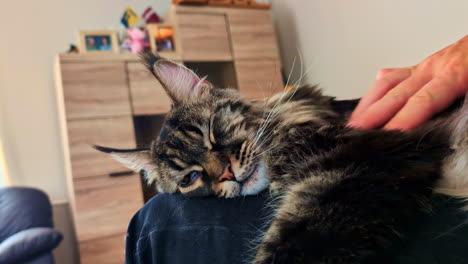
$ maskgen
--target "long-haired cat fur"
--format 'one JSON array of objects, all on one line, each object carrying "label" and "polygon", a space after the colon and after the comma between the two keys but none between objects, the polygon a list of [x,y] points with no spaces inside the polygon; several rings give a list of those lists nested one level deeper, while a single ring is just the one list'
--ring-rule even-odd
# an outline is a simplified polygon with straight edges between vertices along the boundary
[{"label": "long-haired cat fur", "polygon": [[143,56],[146,65],[162,85],[172,100],[173,105],[161,134],[147,150],[125,151],[101,147],[97,148],[110,154],[116,159],[135,171],[143,171],[149,181],[155,181],[159,192],[180,193],[192,196],[215,196],[227,198],[258,193],[267,188],[280,200],[272,222],[262,239],[252,264],[283,263],[358,263],[375,256],[384,248],[400,239],[408,221],[419,212],[430,209],[432,199],[438,193],[464,198],[468,198],[468,104],[438,117],[418,128],[408,132],[376,130],[362,130],[345,127],[346,120],[334,107],[334,98],[323,95],[317,87],[307,85],[256,101],[243,98],[236,90],[215,88],[203,78],[199,77],[186,67],[148,53]]}]

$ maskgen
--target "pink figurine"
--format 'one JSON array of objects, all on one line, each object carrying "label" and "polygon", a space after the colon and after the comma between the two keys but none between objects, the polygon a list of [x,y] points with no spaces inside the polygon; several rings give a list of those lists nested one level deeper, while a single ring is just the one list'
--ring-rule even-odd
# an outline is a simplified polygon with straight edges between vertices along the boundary
[{"label": "pink figurine", "polygon": [[129,46],[132,53],[137,53],[141,52],[146,48],[150,46],[149,41],[144,31],[137,28],[129,28],[131,29],[127,29],[127,33],[128,37],[124,42],[123,45],[128,47]]}]

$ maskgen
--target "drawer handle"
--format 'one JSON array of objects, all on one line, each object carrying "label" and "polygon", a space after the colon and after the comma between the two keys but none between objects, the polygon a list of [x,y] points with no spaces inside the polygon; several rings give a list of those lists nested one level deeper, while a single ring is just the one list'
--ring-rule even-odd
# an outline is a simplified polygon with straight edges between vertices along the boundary
[{"label": "drawer handle", "polygon": [[131,171],[124,171],[122,172],[114,172],[109,174],[110,177],[116,177],[129,176],[135,174],[135,172]]}]

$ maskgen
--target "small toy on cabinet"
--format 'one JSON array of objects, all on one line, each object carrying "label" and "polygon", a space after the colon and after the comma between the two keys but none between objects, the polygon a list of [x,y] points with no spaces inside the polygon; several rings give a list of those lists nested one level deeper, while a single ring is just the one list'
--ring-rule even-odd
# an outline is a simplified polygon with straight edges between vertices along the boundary
[{"label": "small toy on cabinet", "polygon": [[121,46],[124,50],[129,48],[131,53],[139,53],[145,50],[145,48],[149,48],[150,46],[149,40],[145,31],[138,28],[129,28],[131,29],[127,29],[127,39],[124,40]]}]

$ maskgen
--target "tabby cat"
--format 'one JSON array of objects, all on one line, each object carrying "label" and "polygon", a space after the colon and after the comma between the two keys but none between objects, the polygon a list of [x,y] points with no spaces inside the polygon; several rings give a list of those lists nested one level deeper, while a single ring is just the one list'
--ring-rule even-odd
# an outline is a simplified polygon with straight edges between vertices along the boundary
[{"label": "tabby cat", "polygon": [[334,109],[334,98],[322,95],[317,87],[303,86],[259,101],[247,100],[234,89],[218,89],[185,67],[151,54],[144,54],[146,65],[163,86],[173,103],[162,132],[147,150],[119,150],[101,147],[96,148],[108,153],[131,169],[144,172],[149,182],[155,181],[159,192],[174,193],[178,192],[190,196],[215,196],[227,198],[256,194],[267,188],[280,199],[272,224],[262,238],[253,263],[257,264],[276,263],[357,263],[374,254],[399,237],[407,220],[418,212],[429,209],[435,192],[464,198],[468,197],[468,106],[458,107],[449,114],[441,115],[425,125],[410,132],[353,129],[345,126],[346,119]]}]

